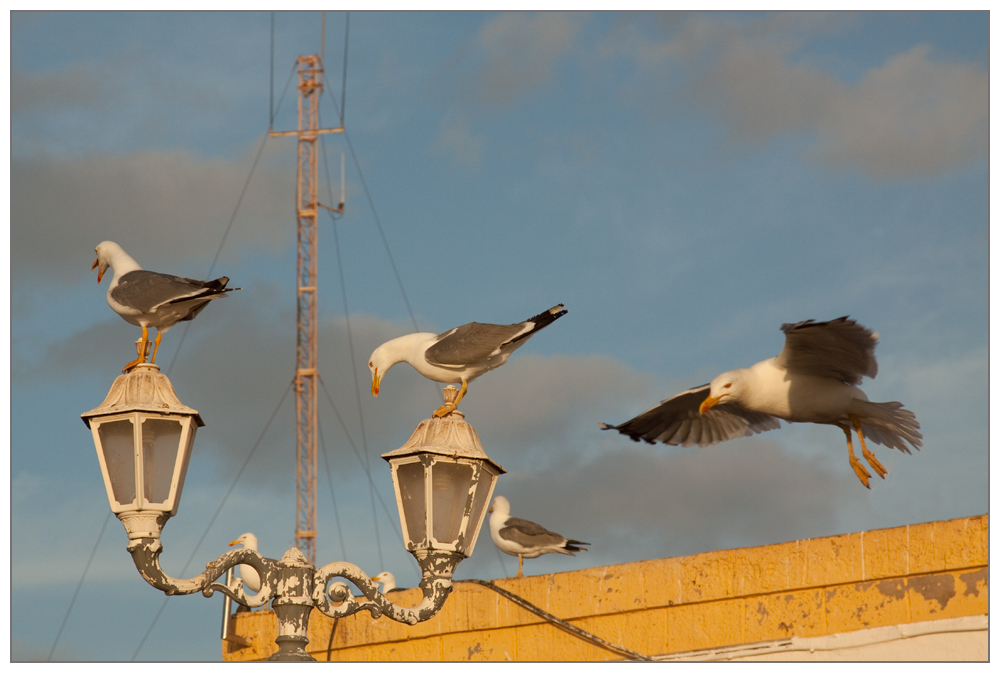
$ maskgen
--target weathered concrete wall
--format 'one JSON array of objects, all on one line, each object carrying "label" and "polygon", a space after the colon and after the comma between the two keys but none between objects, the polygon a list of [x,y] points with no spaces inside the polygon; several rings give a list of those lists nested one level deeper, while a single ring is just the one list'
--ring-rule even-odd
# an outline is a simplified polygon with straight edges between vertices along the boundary
[{"label": "weathered concrete wall", "polygon": [[[669,559],[662,559],[517,579],[496,580],[498,585],[563,619],[610,642],[647,655],[704,657],[702,651],[772,641],[822,637],[883,627],[988,615],[988,515]],[[373,621],[366,612],[339,621],[330,643],[332,620],[315,611],[310,619],[309,650],[317,659],[350,660],[608,660],[622,657],[564,632],[485,587],[458,583],[438,617],[411,627],[383,619]],[[260,660],[275,652],[276,623],[272,611],[261,610],[236,616],[234,632],[252,640],[248,649],[222,644],[225,660]],[[415,589],[391,595],[401,605],[416,605],[420,593]],[[947,634],[936,634],[926,642],[952,642]],[[942,646],[942,659],[953,659],[946,647]]]}]

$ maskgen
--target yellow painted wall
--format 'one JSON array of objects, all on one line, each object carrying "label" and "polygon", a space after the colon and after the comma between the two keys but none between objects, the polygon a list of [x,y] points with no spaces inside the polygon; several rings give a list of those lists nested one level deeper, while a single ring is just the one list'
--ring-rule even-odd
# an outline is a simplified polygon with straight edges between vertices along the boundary
[{"label": "yellow painted wall", "polygon": [[[799,637],[816,637],[880,627],[988,614],[988,515],[771,545],[593,568],[579,571],[495,581],[500,586],[547,611],[610,642],[647,655],[665,655]],[[383,619],[372,620],[366,611],[338,621],[329,655],[332,660],[374,661],[383,660],[614,660],[622,657],[565,633],[486,587],[458,582],[439,615],[413,627]],[[235,633],[252,641],[246,649],[223,642],[224,660],[261,660],[275,652],[276,622],[273,611],[259,610],[234,617]],[[309,650],[317,659],[326,660],[333,620],[314,610],[310,619]],[[391,594],[394,602],[411,607],[420,601],[419,589]]]}]

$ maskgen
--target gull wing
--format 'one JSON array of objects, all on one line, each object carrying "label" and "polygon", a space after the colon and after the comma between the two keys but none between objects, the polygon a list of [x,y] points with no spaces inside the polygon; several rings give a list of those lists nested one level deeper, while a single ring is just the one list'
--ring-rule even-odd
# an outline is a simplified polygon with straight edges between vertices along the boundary
[{"label": "gull wing", "polygon": [[561,545],[568,541],[564,536],[554,533],[531,521],[511,517],[507,519],[504,525],[498,532],[503,539],[516,543],[526,548],[554,546]]},{"label": "gull wing", "polygon": [[636,441],[642,440],[651,444],[658,441],[668,445],[699,446],[705,447],[735,438],[752,435],[780,427],[779,419],[768,414],[750,411],[734,403],[717,405],[705,413],[699,411],[700,404],[709,396],[710,384],[705,384],[676,395],[621,425],[615,426],[601,423],[600,427],[605,430],[614,429]]},{"label": "gull wing", "polygon": [[785,346],[774,362],[778,365],[792,372],[838,379],[850,385],[860,385],[863,376],[874,378],[877,373],[877,364],[874,353],[878,337],[870,330],[845,316],[834,320],[819,323],[809,320],[793,324],[784,324],[781,328],[786,336]]},{"label": "gull wing", "polygon": [[522,323],[507,325],[484,324],[473,322],[455,328],[439,336],[439,340],[425,351],[425,359],[432,364],[446,366],[465,366],[480,363],[500,353],[500,349],[530,327]]},{"label": "gull wing", "polygon": [[124,306],[135,309],[143,313],[152,313],[164,305],[182,302],[201,297],[209,298],[223,293],[228,279],[224,277],[213,281],[200,281],[144,270],[135,270],[123,275],[111,293],[115,301]]}]

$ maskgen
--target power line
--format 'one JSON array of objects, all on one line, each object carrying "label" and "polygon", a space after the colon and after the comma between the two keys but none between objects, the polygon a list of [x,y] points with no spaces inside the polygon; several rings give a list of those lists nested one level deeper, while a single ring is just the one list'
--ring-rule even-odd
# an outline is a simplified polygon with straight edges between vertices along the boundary
[{"label": "power line", "polygon": [[[188,568],[231,494],[251,459],[259,447],[266,433],[292,388],[291,381],[286,387],[284,392],[277,405],[266,423],[254,445],[244,461],[207,525],[197,544],[180,572],[183,577]],[[153,630],[170,597],[165,596],[162,604],[132,656],[131,661],[135,660],[144,644]]]},{"label": "power line", "polygon": [[67,611],[59,628],[46,660],[51,661],[56,648],[69,617],[83,584],[107,526],[113,513],[109,510],[95,542],[92,551],[84,568],[83,572],[69,604]]}]

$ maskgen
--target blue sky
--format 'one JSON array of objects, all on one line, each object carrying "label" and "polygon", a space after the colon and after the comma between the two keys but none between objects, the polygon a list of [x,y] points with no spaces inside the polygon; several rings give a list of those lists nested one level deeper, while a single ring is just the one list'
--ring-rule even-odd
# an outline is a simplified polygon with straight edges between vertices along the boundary
[{"label": "blue sky", "polygon": [[[369,396],[366,357],[378,344],[413,330],[439,331],[468,322],[517,323],[561,301],[570,313],[530,341],[502,368],[474,382],[462,407],[491,457],[509,470],[496,487],[517,515],[592,544],[589,553],[527,560],[526,573],[535,574],[981,514],[988,511],[988,19],[986,13],[658,13],[360,13],[351,14],[344,116],[349,139],[328,135],[324,148],[336,192],[341,154],[346,154],[347,212],[319,225],[320,374],[345,426],[321,399],[321,427],[330,474],[320,456],[318,561],[350,560],[374,574],[388,568],[408,587],[419,577],[400,542],[388,468],[377,456],[400,445],[439,402],[439,389],[402,364],[388,373],[378,400]],[[293,399],[280,402],[295,372],[295,147],[292,139],[268,138],[271,16],[266,13],[14,13],[11,18],[11,554],[12,658],[45,658],[109,510],[91,440],[78,415],[100,404],[140,334],[111,311],[90,267],[97,242],[114,239],[147,269],[191,277],[228,275],[241,290],[165,336],[158,360],[182,399],[203,416],[179,514],[165,526],[163,565],[174,576],[192,576],[245,530],[257,534],[263,554],[276,558],[295,542]],[[865,491],[848,465],[842,432],[827,426],[797,425],[704,449],[640,445],[596,428],[599,421],[621,423],[677,392],[781,351],[781,323],[849,315],[879,333],[879,375],[862,386],[872,401],[900,400],[917,415],[925,440],[921,452],[877,451],[889,475]],[[171,597],[152,634],[138,647],[165,599],[135,573],[120,523],[110,521],[53,657],[74,660],[218,660],[221,598]],[[274,72],[275,129],[295,126],[294,86],[281,98],[296,56],[320,51],[320,13],[276,14]],[[335,124],[343,85],[345,14],[326,16],[324,123]],[[516,559],[498,554],[486,532],[456,577],[489,579],[515,573]],[[367,455],[387,517],[369,491],[360,456]],[[220,252],[220,246],[262,141],[261,157]],[[222,499],[259,438],[259,445],[228,499]],[[403,288],[382,243],[382,227]]]}]

